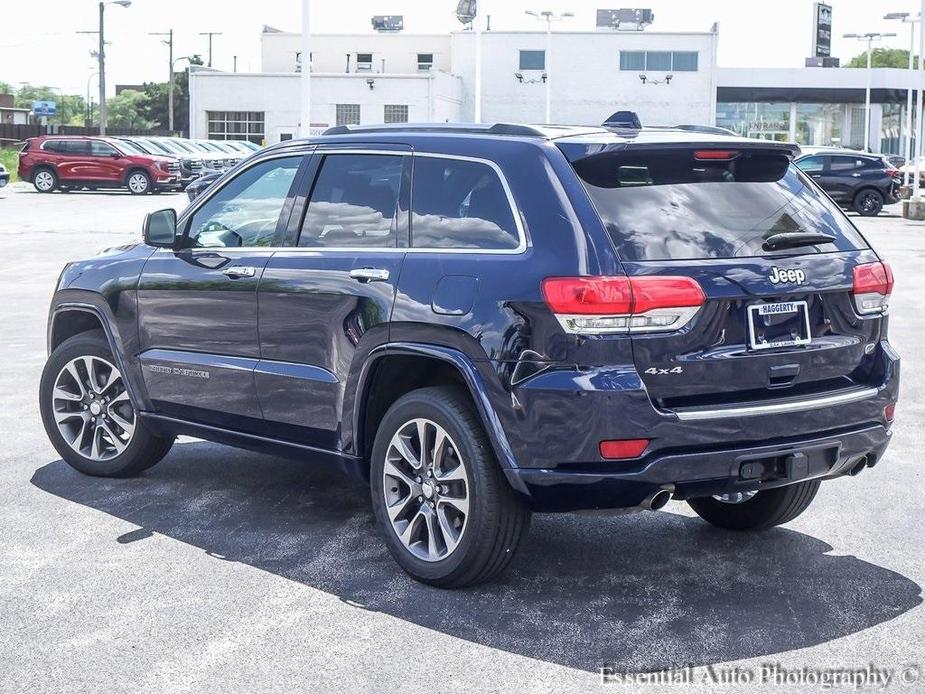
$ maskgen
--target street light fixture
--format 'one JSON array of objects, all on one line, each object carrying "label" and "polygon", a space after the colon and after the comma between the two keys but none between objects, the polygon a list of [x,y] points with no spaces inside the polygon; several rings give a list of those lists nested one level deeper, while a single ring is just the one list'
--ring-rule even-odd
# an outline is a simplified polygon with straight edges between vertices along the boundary
[{"label": "street light fixture", "polygon": [[547,10],[539,11],[527,10],[526,14],[546,23],[546,46],[544,54],[545,80],[544,81],[546,86],[545,101],[545,124],[551,124],[551,52],[551,27],[553,22],[560,21],[575,16],[572,12],[557,13]]},{"label": "street light fixture", "polygon": [[107,5],[114,4],[124,8],[130,7],[133,0],[109,0],[99,2],[99,27],[98,31],[81,31],[76,33],[85,34],[98,34],[98,49],[97,54],[99,78],[99,93],[100,135],[104,136],[106,132],[106,123],[107,117],[105,87],[105,47],[104,24],[104,12]]},{"label": "street light fixture", "polygon": [[916,76],[914,56],[915,42],[915,25],[921,23],[921,15],[913,16],[907,12],[892,12],[884,15],[885,20],[897,20],[910,25],[910,44],[908,60],[909,78],[909,86],[907,90],[907,97],[905,131],[906,138],[904,143],[903,154],[906,160],[905,172],[903,176],[904,184],[908,186],[911,182],[912,168],[911,164],[913,156],[913,121],[912,117],[913,109],[913,94]]},{"label": "street light fixture", "polygon": [[867,80],[865,96],[865,117],[864,140],[864,151],[870,151],[870,112],[872,71],[871,64],[872,45],[875,40],[880,40],[886,37],[895,37],[896,33],[867,32],[862,34],[856,33],[849,33],[843,34],[843,38],[854,38],[867,43]]}]

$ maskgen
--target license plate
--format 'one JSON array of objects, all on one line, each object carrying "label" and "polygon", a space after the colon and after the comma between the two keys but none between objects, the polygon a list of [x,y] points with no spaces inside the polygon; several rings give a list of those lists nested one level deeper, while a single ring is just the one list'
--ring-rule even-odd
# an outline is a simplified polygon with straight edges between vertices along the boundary
[{"label": "license plate", "polygon": [[808,306],[806,301],[757,304],[748,306],[748,330],[751,349],[758,350],[810,344],[811,339]]}]

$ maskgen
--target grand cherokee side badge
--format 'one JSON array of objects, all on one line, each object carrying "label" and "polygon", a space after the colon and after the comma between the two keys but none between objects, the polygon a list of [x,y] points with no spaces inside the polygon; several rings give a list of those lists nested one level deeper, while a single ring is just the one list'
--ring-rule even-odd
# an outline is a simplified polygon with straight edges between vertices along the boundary
[{"label": "grand cherokee side badge", "polygon": [[773,284],[787,283],[800,284],[804,283],[806,276],[804,270],[784,269],[773,267],[771,272],[768,277],[769,281]]}]

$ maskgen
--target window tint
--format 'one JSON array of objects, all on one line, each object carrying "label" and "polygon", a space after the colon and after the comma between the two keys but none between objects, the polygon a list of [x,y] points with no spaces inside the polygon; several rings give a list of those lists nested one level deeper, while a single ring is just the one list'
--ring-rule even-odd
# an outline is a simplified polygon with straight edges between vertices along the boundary
[{"label": "window tint", "polygon": [[117,153],[116,151],[112,146],[107,143],[96,141],[91,141],[90,146],[91,148],[90,153],[94,156],[102,156],[107,157]]},{"label": "window tint", "polygon": [[333,154],[324,157],[313,188],[298,242],[298,246],[319,247],[395,247],[397,235],[395,220],[401,182],[404,157],[395,155]]},{"label": "window tint", "polygon": [[854,157],[842,156],[837,156],[833,157],[830,157],[830,169],[833,173],[838,172],[852,171],[860,167],[863,161]]},{"label": "window tint", "polygon": [[[809,183],[809,179],[783,155],[743,154],[730,161],[697,161],[690,151],[660,152],[642,151],[593,156],[572,164],[583,182],[621,258],[631,261],[751,257],[782,253],[807,254],[866,248],[866,244],[836,205]],[[783,251],[764,249],[764,239],[772,234],[799,231],[821,232],[835,237],[835,242]]]},{"label": "window tint", "polygon": [[519,70],[541,70],[545,69],[545,50],[521,50],[519,53]]},{"label": "window tint", "polygon": [[230,180],[193,215],[189,227],[189,245],[193,247],[255,247],[272,245],[273,239],[282,209],[301,161],[301,156],[265,161],[243,171]]},{"label": "window tint", "polygon": [[807,173],[813,174],[822,172],[824,168],[824,161],[823,157],[815,156],[804,158],[799,160],[796,164],[800,169]]},{"label": "window tint", "polygon": [[418,248],[509,249],[518,248],[519,238],[510,202],[498,176],[492,167],[479,162],[432,157],[417,156],[414,164],[412,198],[412,246]]}]

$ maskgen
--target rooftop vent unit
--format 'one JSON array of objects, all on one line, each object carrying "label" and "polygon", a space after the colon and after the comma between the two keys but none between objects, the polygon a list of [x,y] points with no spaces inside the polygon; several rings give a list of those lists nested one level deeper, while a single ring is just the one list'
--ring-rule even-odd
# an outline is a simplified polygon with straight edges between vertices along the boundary
[{"label": "rooftop vent unit", "polygon": [[596,26],[598,30],[635,31],[642,31],[654,21],[654,12],[650,9],[624,8],[620,9],[598,9],[596,15]]},{"label": "rooftop vent unit", "polygon": [[372,26],[375,31],[385,33],[396,33],[402,31],[404,27],[402,15],[378,15],[371,19]]}]

